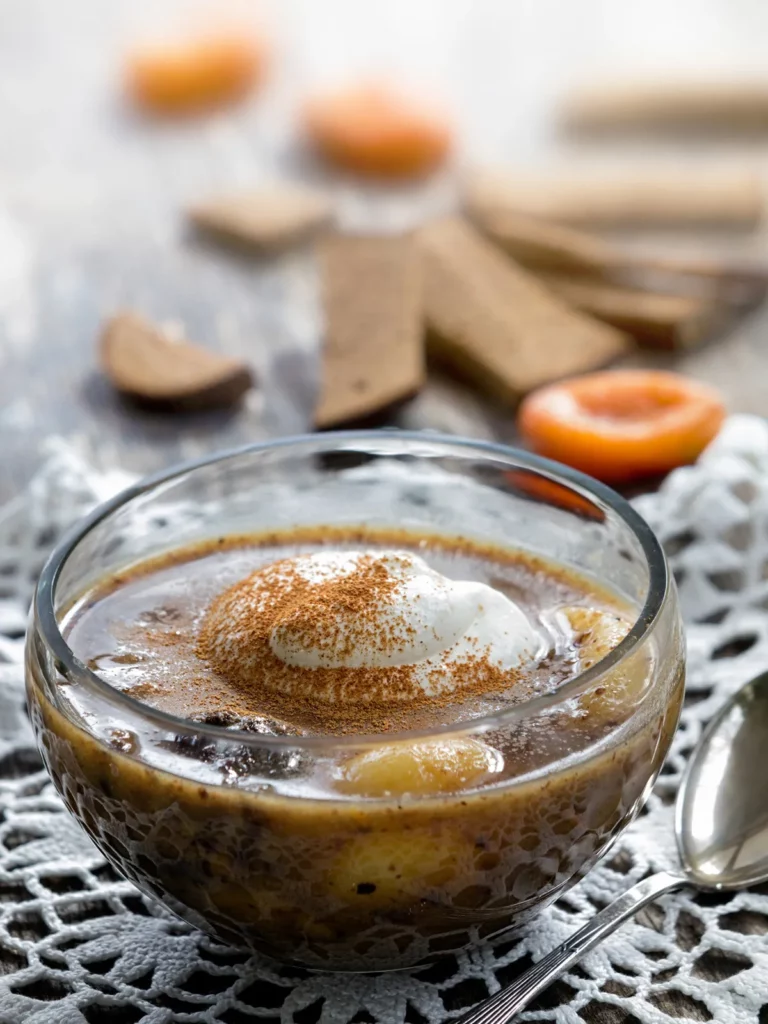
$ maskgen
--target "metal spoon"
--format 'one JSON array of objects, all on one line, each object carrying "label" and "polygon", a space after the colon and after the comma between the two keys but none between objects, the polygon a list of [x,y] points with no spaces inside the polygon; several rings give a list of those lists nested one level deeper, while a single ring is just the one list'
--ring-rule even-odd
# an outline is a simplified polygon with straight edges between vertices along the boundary
[{"label": "metal spoon", "polygon": [[738,889],[768,881],[768,771],[765,754],[768,749],[768,671],[745,685],[731,698],[710,723],[693,752],[684,773],[676,803],[675,829],[680,863],[678,870],[662,871],[637,883],[558,947],[505,988],[461,1018],[460,1024],[506,1024],[558,977],[642,907],[665,893],[687,886],[721,890]]}]

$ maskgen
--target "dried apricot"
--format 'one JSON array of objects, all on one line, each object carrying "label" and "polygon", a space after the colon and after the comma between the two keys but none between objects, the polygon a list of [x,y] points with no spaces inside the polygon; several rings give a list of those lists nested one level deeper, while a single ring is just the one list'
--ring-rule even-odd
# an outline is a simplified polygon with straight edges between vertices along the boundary
[{"label": "dried apricot", "polygon": [[[648,649],[640,647],[598,678],[597,682],[579,697],[578,706],[589,715],[594,723],[620,721],[632,713],[644,696],[652,678],[652,663]],[[581,670],[585,671],[598,664],[619,645],[630,632],[632,624],[626,617],[615,612],[586,607],[570,606],[560,610],[574,634]]]},{"label": "dried apricot", "polygon": [[590,374],[545,387],[529,395],[519,410],[518,425],[523,438],[538,452],[608,482],[616,482],[660,474],[693,461],[719,431],[726,412],[721,397],[714,389],[674,373],[648,370],[616,370]]},{"label": "dried apricot", "polygon": [[438,831],[426,827],[403,832],[379,830],[349,839],[340,851],[328,877],[329,890],[344,904],[375,910],[415,904],[434,895],[434,891],[454,884],[471,872],[471,860],[475,851],[472,839],[448,830]]},{"label": "dried apricot", "polygon": [[425,741],[420,743],[393,743],[353,756],[343,767],[337,782],[337,788],[344,792],[371,797],[413,795],[429,795],[446,792],[452,792],[475,785],[499,769],[499,755],[480,740],[469,738]]},{"label": "dried apricot", "polygon": [[308,136],[319,152],[329,161],[343,168],[371,176],[392,177],[412,177],[426,174],[442,162],[451,148],[452,132],[448,120],[442,115],[416,100],[383,86],[365,85],[320,95],[308,102],[305,111],[305,125]]},{"label": "dried apricot", "polygon": [[581,671],[591,668],[614,650],[630,631],[631,623],[625,618],[613,612],[608,612],[588,607],[572,606],[561,610],[569,625],[576,635],[576,643],[579,653]]},{"label": "dried apricot", "polygon": [[168,45],[138,49],[128,56],[126,71],[126,84],[129,94],[137,105],[152,113],[168,115],[192,113],[231,102],[241,97],[262,78],[266,61],[266,46],[251,34],[233,32],[202,35]]}]

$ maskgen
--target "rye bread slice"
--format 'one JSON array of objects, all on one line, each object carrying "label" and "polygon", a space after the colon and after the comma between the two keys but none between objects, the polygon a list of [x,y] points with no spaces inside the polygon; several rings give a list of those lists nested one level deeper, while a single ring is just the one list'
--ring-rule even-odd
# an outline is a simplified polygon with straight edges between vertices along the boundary
[{"label": "rye bread slice", "polygon": [[281,250],[309,238],[331,222],[332,208],[330,200],[321,192],[298,186],[285,184],[215,196],[190,207],[187,214],[190,221],[197,230],[225,242],[265,253]]},{"label": "rye bread slice", "polygon": [[621,287],[605,281],[555,274],[541,274],[541,281],[572,306],[631,335],[639,344],[648,347],[674,350],[691,348],[710,337],[733,319],[734,310],[705,296],[667,293]]},{"label": "rye bread slice", "polygon": [[321,387],[315,414],[316,426],[325,428],[370,417],[414,395],[423,385],[425,378],[420,272],[417,248],[410,237],[373,237],[332,235],[321,243],[319,257],[325,324]]},{"label": "rye bread slice", "polygon": [[100,340],[99,352],[102,369],[116,389],[139,404],[172,410],[198,410],[234,404],[254,385],[251,370],[239,359],[209,351],[191,343],[172,340],[162,330],[134,312],[123,312],[112,317],[105,323]]},{"label": "rye bread slice", "polygon": [[424,307],[430,352],[481,388],[504,402],[514,404],[529,391],[553,380],[599,368],[627,352],[631,344],[623,333],[573,309],[464,220],[447,217],[419,229],[418,244],[423,257]]},{"label": "rye bread slice", "polygon": [[674,170],[603,174],[569,173],[531,176],[480,169],[470,174],[464,182],[464,200],[467,208],[475,212],[511,211],[575,227],[610,228],[682,228],[753,229],[762,220],[765,205],[762,182],[756,173],[737,170]]}]

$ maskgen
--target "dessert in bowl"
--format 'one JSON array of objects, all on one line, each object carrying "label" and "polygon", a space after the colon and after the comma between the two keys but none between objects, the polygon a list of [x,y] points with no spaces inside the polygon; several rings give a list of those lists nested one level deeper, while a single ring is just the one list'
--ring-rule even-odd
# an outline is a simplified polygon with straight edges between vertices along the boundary
[{"label": "dessert in bowl", "polygon": [[379,970],[414,965],[509,933],[581,877],[639,809],[661,765],[677,721],[683,690],[683,641],[675,590],[657,540],[624,500],[585,476],[509,448],[434,436],[384,431],[319,435],[254,446],[178,468],[127,490],[99,509],[60,544],[41,575],[26,649],[29,706],[46,765],[67,806],[118,870],[183,918],[225,940],[315,970]]}]

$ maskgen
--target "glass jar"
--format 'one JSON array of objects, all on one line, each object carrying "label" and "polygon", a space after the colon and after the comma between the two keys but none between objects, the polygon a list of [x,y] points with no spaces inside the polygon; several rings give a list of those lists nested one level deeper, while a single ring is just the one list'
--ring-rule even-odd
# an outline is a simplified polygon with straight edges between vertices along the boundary
[{"label": "glass jar", "polygon": [[[568,469],[502,446],[417,433],[372,431],[318,435],[257,445],[183,465],[125,490],[77,526],[50,557],[38,584],[26,654],[29,706],[45,763],[66,805],[117,870],[184,919],[224,940],[258,950],[280,960],[314,969],[367,971],[409,966],[507,935],[579,879],[638,812],[659,770],[677,722],[683,692],[684,646],[676,593],[662,550],[650,529],[625,501],[602,485]],[[60,627],[69,608],[99,581],[167,551],[227,534],[262,534],[289,527],[391,528],[523,550],[572,568],[626,599],[638,612],[631,632],[605,659],[560,687],[486,717],[396,736],[259,736],[173,717],[116,690],[74,656]],[[498,752],[501,769],[482,784],[457,792],[370,797],[318,789],[312,779],[332,777],[349,757],[389,745],[478,738]],[[595,742],[581,732],[563,733],[609,687],[632,695]],[[224,761],[238,767],[228,779],[211,766]],[[569,737],[565,745],[549,743],[555,729]],[[525,747],[526,758],[508,756]]]}]

